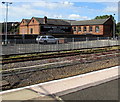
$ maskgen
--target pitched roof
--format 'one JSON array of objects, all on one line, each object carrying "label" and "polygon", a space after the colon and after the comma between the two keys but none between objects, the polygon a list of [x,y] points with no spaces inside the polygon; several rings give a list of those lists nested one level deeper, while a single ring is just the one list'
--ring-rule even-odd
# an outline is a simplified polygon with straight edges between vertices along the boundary
[{"label": "pitched roof", "polygon": [[[60,19],[51,19],[47,18],[47,24],[62,25],[70,25],[70,23],[64,20]],[[34,17],[39,23],[44,24],[44,18],[40,18]]]},{"label": "pitched roof", "polygon": [[97,19],[89,20],[77,21],[68,21],[72,24],[70,25],[91,25],[104,24],[109,18],[105,19]]},{"label": "pitched roof", "polygon": [[25,20],[28,24],[30,20],[30,19],[22,19]]},{"label": "pitched roof", "polygon": [[[94,25],[103,24],[109,19],[111,18],[104,19],[100,19],[86,20],[78,21],[74,20],[70,20],[58,19],[53,19],[47,18],[47,24],[60,25]],[[44,24],[44,18],[32,17],[35,18],[40,24]],[[24,19],[28,22],[31,20],[28,19]]]},{"label": "pitched roof", "polygon": [[42,18],[32,17],[35,19],[40,23],[42,24],[44,19]]}]

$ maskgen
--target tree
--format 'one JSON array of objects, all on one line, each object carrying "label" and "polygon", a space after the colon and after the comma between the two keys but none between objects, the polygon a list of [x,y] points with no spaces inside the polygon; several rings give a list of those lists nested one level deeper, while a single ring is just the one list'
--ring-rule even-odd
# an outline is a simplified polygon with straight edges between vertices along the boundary
[{"label": "tree", "polygon": [[[12,35],[17,34],[18,34],[19,28],[19,22],[8,22],[7,25],[7,33],[10,34],[14,34]],[[6,32],[6,26],[5,22],[3,23],[1,23],[1,28],[2,26],[1,30],[2,28],[2,34],[5,34]]]},{"label": "tree", "polygon": [[93,19],[106,19],[110,17],[110,16],[114,19],[115,18],[111,15],[102,15],[104,16],[97,16]]},{"label": "tree", "polygon": [[118,22],[116,26],[116,31],[117,35],[119,35],[120,37],[120,22]]}]

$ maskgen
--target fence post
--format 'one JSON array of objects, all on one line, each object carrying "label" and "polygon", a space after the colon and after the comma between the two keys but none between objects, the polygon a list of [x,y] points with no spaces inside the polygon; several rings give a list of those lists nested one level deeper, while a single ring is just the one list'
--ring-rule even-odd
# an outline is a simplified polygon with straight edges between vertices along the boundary
[{"label": "fence post", "polygon": [[97,37],[97,40],[99,40],[99,37]]},{"label": "fence post", "polygon": [[72,38],[72,44],[73,42],[72,46],[73,45],[72,49],[74,50],[74,38]]},{"label": "fence post", "polygon": [[[56,51],[59,51],[59,40],[58,40],[56,45],[55,46]],[[65,39],[64,38],[64,40],[65,40]]]},{"label": "fence post", "polygon": [[110,46],[109,37],[108,38],[108,46]]},{"label": "fence post", "polygon": [[38,52],[40,52],[40,43],[38,41]]},{"label": "fence post", "polygon": [[97,43],[98,47],[101,47],[101,40],[99,43],[100,38],[98,36],[97,38]]},{"label": "fence post", "polygon": [[88,48],[88,37],[86,37],[86,48]]},{"label": "fence post", "polygon": [[116,41],[116,45],[119,45],[119,38],[117,38]]}]

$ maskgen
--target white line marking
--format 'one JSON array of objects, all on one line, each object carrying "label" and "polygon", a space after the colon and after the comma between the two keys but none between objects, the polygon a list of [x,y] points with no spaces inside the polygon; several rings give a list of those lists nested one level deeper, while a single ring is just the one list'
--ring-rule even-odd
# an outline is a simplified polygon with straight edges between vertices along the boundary
[{"label": "white line marking", "polygon": [[[1,92],[0,93],[1,94],[12,92],[17,91],[28,88],[36,87],[37,86],[49,84],[63,81],[68,80],[74,78],[83,77],[87,75],[95,74],[95,73],[107,71],[120,68],[120,66],[116,66],[109,68],[96,71],[84,74],[79,75],[66,78],[57,80],[55,80],[47,82],[37,84],[28,86],[15,89],[13,89]],[[119,73],[118,72],[118,74],[119,74]]]}]

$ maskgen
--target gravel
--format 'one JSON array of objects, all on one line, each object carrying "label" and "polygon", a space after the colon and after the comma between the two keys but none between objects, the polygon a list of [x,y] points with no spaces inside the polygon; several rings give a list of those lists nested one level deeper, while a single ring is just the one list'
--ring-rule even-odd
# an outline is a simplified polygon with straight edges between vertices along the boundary
[{"label": "gravel", "polygon": [[2,87],[4,91],[5,90],[15,88],[31,85],[44,82],[52,80],[56,80],[62,78],[73,76],[89,72],[102,69],[118,65],[119,64],[118,61],[118,57],[113,57],[115,58],[103,59],[105,60],[96,61],[91,63],[87,63],[79,64],[63,67],[56,68],[46,69],[41,70],[33,72],[24,73],[22,74],[15,74],[10,76],[2,77],[2,79],[7,81],[10,85],[8,86],[4,86]]},{"label": "gravel", "polygon": [[82,57],[79,55],[77,55],[75,56],[64,57],[56,58],[46,59],[31,61],[20,62],[14,63],[4,64],[2,67],[3,70],[8,69],[22,67],[30,66],[37,65],[44,64],[48,63],[59,62],[67,60],[76,60],[74,59]]},{"label": "gravel", "polygon": [[[96,54],[91,54],[85,55],[87,54],[83,54],[74,56],[62,57],[57,58],[45,59],[39,60],[31,61],[33,60],[29,61],[21,62],[14,63],[10,63],[2,65],[2,70],[10,69],[24,67],[38,65],[45,64],[49,63],[60,62],[68,60],[73,60],[75,62],[76,61],[80,61],[82,63],[83,62],[84,64],[85,61],[89,61],[94,60],[103,59],[103,57],[98,58],[95,56],[99,56]],[[108,58],[111,56],[105,56],[104,58]],[[88,59],[83,59],[83,57],[86,57]],[[114,56],[115,58],[115,55]]]}]

